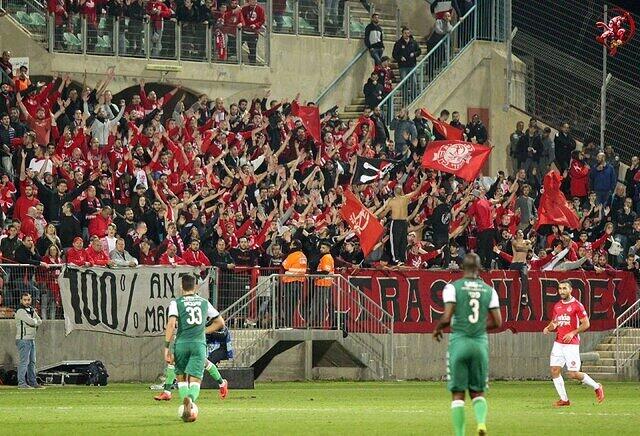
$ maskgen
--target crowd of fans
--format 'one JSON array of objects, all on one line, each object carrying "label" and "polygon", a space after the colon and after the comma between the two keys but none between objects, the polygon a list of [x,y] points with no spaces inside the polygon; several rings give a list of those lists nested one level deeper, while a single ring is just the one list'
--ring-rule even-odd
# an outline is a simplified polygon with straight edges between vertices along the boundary
[{"label": "crowd of fans", "polygon": [[[403,109],[389,126],[372,97],[359,119],[344,122],[336,109],[321,115],[322,141],[315,141],[300,119],[291,115],[291,100],[269,100],[270,94],[231,102],[201,94],[192,105],[185,104],[187,94],[178,87],[163,95],[140,80],[139,92],[129,100],[115,99],[108,86],[117,73],[111,67],[96,87],[74,85],[71,76],[55,77],[47,83],[32,83],[26,66],[14,75],[9,51],[0,60],[3,81],[0,93],[0,209],[5,230],[0,243],[2,262],[38,265],[67,264],[129,268],[141,265],[188,265],[232,270],[237,267],[279,267],[296,240],[309,260],[309,271],[316,271],[321,243],[329,242],[337,266],[435,268],[457,269],[465,252],[477,250],[485,268],[591,270],[601,274],[624,268],[638,274],[640,239],[640,162],[635,156],[623,175],[615,151],[588,140],[579,151],[566,123],[555,136],[532,119],[526,129],[521,121],[503,149],[508,158],[507,170],[471,183],[421,167],[421,157],[429,141],[444,139],[417,110],[413,118]],[[387,234],[365,258],[355,234],[338,215],[347,188],[352,189],[367,208],[376,213],[386,228],[395,217],[390,202],[406,197],[407,245],[398,250]],[[550,168],[557,168],[564,177],[562,188],[580,219],[580,229],[535,227],[543,177]],[[350,186],[357,156],[398,160],[395,169],[369,184]],[[465,126],[458,112],[441,111],[439,119],[463,130],[467,140],[485,144],[489,134],[477,115]],[[393,74],[382,50],[373,56],[378,64],[368,85],[382,95],[390,91]],[[411,35],[407,28],[393,50],[393,58],[407,59]],[[118,0],[101,5],[109,10],[141,6],[138,0]],[[55,271],[42,268],[34,279],[55,284]],[[60,0],[62,6],[93,3]]]},{"label": "crowd of fans", "polygon": [[[179,23],[182,27],[182,38],[191,48],[188,53],[193,56],[202,55],[205,50],[204,25],[211,25],[213,32],[216,60],[226,60],[235,57],[237,50],[236,43],[239,33],[248,50],[250,63],[256,63],[258,38],[260,34],[264,34],[266,17],[264,7],[255,0],[86,0],[48,0],[48,12],[53,15],[56,23],[54,40],[58,50],[63,46],[65,33],[79,34],[83,31],[81,18],[86,19],[87,42],[88,50],[92,51],[99,46],[98,37],[111,34],[110,24],[104,28],[100,27],[101,20],[118,20],[120,24],[119,29],[119,47],[121,54],[139,55],[145,51],[143,24],[147,20],[150,24],[150,45],[151,55],[155,57],[168,55],[167,48],[162,48],[167,36],[174,39],[175,27],[166,23]],[[281,22],[286,6],[286,0],[273,0],[274,21]]]}]

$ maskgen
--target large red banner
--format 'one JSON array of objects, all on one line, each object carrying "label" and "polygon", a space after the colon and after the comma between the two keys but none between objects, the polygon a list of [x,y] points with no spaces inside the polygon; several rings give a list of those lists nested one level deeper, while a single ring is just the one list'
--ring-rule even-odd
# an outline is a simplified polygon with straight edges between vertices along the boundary
[{"label": "large red banner", "polygon": [[[482,274],[482,278],[495,289],[499,295],[504,327],[515,332],[539,332],[548,324],[552,307],[559,299],[557,291],[558,282],[569,279],[573,286],[573,295],[583,303],[589,315],[592,332],[615,329],[616,317],[636,301],[637,284],[632,273],[620,272],[611,275],[580,271],[570,272],[530,272],[528,290],[522,290],[518,273],[513,271],[491,271]],[[353,284],[392,315],[394,319],[394,333],[427,333],[433,330],[443,312],[442,291],[447,283],[461,278],[461,272],[409,270],[353,270],[343,274]],[[357,320],[350,319],[350,324],[358,331]]]}]

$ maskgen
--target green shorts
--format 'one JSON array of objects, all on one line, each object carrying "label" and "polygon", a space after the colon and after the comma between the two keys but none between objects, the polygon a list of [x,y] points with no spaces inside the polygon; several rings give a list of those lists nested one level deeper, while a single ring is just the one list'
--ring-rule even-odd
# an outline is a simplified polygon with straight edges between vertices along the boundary
[{"label": "green shorts", "polygon": [[488,355],[488,340],[485,338],[472,338],[458,337],[450,339],[447,355],[447,370],[448,390],[452,392],[463,392],[468,391],[481,392],[485,391],[488,381],[489,360]]},{"label": "green shorts", "polygon": [[188,375],[202,379],[203,375],[206,358],[206,344],[203,342],[186,342],[175,344],[175,352],[174,356],[175,364],[175,371],[176,375]]}]

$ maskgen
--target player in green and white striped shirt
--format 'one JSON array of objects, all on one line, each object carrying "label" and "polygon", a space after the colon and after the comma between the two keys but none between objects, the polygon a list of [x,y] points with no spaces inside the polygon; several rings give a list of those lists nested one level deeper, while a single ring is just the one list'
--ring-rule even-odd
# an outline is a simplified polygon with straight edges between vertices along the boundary
[{"label": "player in green and white striped shirt", "polygon": [[[169,364],[175,361],[175,370],[181,400],[183,404],[182,419],[187,422],[195,421],[196,414],[191,412],[198,397],[206,359],[206,346],[205,333],[211,333],[224,327],[224,321],[217,310],[205,299],[196,295],[195,278],[191,275],[184,275],[182,279],[182,296],[172,301],[169,306],[168,319],[165,335],[165,361]],[[171,356],[169,345],[177,329],[175,344],[175,356]]]},{"label": "player in green and white striped shirt", "polygon": [[442,337],[442,330],[450,325],[451,331],[447,356],[448,388],[452,394],[451,410],[455,436],[465,436],[465,393],[468,389],[471,398],[476,418],[478,435],[487,435],[486,425],[487,405],[484,395],[488,379],[489,369],[489,352],[487,330],[501,327],[502,321],[497,292],[479,277],[481,266],[480,258],[477,254],[471,253],[464,256],[462,268],[464,272],[463,278],[445,286],[443,293],[443,301],[445,305],[445,311],[433,333],[434,340],[440,341]]}]

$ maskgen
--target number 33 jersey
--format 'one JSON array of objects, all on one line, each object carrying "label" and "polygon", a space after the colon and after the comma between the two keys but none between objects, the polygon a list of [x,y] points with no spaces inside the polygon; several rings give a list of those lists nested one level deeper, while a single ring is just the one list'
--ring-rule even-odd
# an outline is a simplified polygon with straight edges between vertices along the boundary
[{"label": "number 33 jersey", "polygon": [[205,343],[205,330],[208,320],[214,319],[220,316],[219,312],[205,299],[197,295],[187,295],[178,298],[170,302],[168,313],[169,317],[174,316],[178,318],[177,328],[176,343],[197,342]]},{"label": "number 33 jersey", "polygon": [[446,285],[443,291],[443,299],[444,303],[453,303],[456,305],[454,314],[451,324],[452,336],[468,337],[473,338],[486,338],[486,323],[489,310],[499,308],[499,301],[497,292],[480,278],[474,279],[465,279],[458,280]]}]

